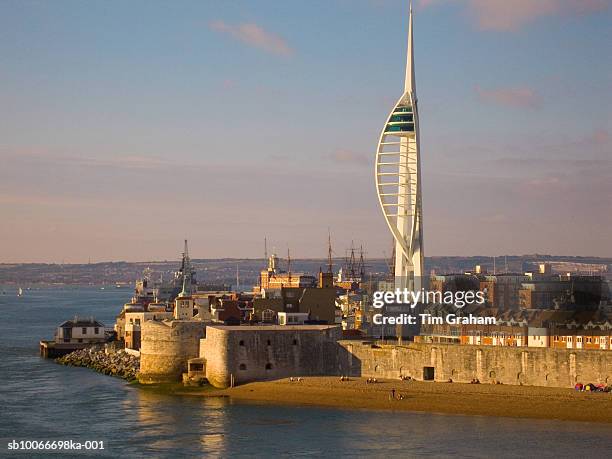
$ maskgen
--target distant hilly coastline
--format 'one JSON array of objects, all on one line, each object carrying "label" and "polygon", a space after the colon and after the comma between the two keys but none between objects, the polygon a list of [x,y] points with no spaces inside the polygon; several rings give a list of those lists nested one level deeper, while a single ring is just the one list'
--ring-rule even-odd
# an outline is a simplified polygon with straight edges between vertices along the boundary
[{"label": "distant hilly coastline", "polygon": [[[105,262],[81,264],[62,264],[30,263],[18,264],[0,263],[0,284],[9,285],[57,284],[76,285],[84,285],[131,284],[140,277],[145,268],[151,268],[154,278],[169,275],[179,268],[179,259],[171,261],[121,262]],[[612,271],[612,258],[575,256],[558,256],[531,254],[492,257],[482,256],[446,256],[426,257],[425,262],[426,272],[434,271],[438,274],[463,272],[473,269],[475,265],[481,265],[483,269],[491,273],[520,272],[535,268],[538,263],[547,262],[553,264],[553,269],[558,272],[579,272],[587,274],[602,274],[610,279]],[[192,259],[200,282],[215,284],[235,284],[237,280],[243,285],[255,284],[260,270],[266,266],[266,262],[263,258],[255,259],[225,259]],[[318,273],[319,269],[327,270],[328,259],[317,258],[315,259],[291,259],[291,271],[298,272]],[[366,276],[382,277],[389,272],[390,261],[382,258],[366,259]],[[334,273],[346,264],[345,259],[335,258],[333,262]],[[281,260],[281,269],[287,269],[286,260]]]}]

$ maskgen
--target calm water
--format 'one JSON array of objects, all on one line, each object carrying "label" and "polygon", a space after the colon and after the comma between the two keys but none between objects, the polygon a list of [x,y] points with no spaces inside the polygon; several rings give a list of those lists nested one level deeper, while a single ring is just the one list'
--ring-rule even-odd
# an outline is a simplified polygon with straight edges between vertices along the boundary
[{"label": "calm water", "polygon": [[[284,407],[164,395],[130,386],[121,380],[98,374],[87,369],[64,367],[38,357],[38,340],[42,337],[50,338],[57,323],[76,315],[94,316],[109,326],[120,307],[130,296],[130,289],[66,288],[28,290],[22,298],[16,298],[15,288],[0,289],[0,351],[2,359],[0,363],[0,457],[44,457],[29,453],[7,451],[8,440],[105,440],[106,450],[88,453],[91,457],[175,457],[196,456],[229,457],[276,456],[309,457],[536,457],[608,457],[612,448],[612,427],[594,424],[368,411]],[[64,452],[53,457],[67,456]]]}]

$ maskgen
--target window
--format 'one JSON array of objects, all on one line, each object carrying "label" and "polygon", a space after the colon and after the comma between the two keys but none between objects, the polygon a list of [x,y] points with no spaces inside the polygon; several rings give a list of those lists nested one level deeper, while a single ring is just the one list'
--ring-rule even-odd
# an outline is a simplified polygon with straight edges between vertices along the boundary
[{"label": "window", "polygon": [[80,343],[84,342],[83,341],[83,339],[79,338],[78,341]]},{"label": "window", "polygon": [[263,311],[262,312],[262,320],[265,322],[269,322],[273,321],[275,314],[276,313],[272,310],[268,309]]},{"label": "window", "polygon": [[85,327],[82,328],[82,333],[83,335],[87,334],[87,328]]},{"label": "window", "polygon": [[247,368],[245,364],[240,364],[239,366],[239,370],[246,370]]},{"label": "window", "polygon": [[99,327],[95,327],[94,332],[96,335],[99,334]]},{"label": "window", "polygon": [[243,340],[240,340],[239,342],[239,346],[244,346],[245,345]]},{"label": "window", "polygon": [[272,365],[271,363],[267,363],[265,367],[266,370],[270,370],[272,369]]}]

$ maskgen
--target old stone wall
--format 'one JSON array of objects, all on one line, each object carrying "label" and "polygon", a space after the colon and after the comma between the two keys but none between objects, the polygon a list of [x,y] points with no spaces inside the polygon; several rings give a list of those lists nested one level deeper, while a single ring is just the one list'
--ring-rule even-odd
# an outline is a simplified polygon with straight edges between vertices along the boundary
[{"label": "old stone wall", "polygon": [[187,359],[198,357],[204,358],[206,363],[206,377],[213,386],[222,387],[254,381],[317,375],[345,375],[394,379],[402,375],[424,380],[468,382],[477,377],[482,383],[500,382],[504,384],[519,384],[558,387],[572,387],[576,382],[612,384],[612,351],[456,345],[417,343],[378,346],[368,342],[340,340],[341,332],[339,327],[329,326],[242,326],[238,327],[208,326],[204,322],[188,321],[156,322],[148,321],[143,324],[139,380],[144,383],[180,381],[182,373],[187,371]]},{"label": "old stone wall", "polygon": [[218,387],[228,387],[231,383],[238,384],[255,381],[314,375],[335,375],[340,373],[339,359],[346,351],[338,343],[341,333],[340,327],[331,326],[298,327],[208,327],[205,339],[201,340],[200,357],[206,358],[206,376],[211,385]]},{"label": "old stone wall", "polygon": [[197,321],[188,321],[176,320],[160,322],[146,321],[142,325],[140,371],[138,375],[139,381],[144,384],[180,381],[183,372],[187,372],[187,360],[199,356],[199,340],[205,336],[206,323]]},{"label": "old stone wall", "polygon": [[468,382],[475,378],[484,383],[498,381],[504,384],[517,384],[558,387],[572,387],[576,382],[589,383],[603,383],[612,384],[612,352],[608,351],[505,347],[432,344],[415,343],[404,346],[378,346],[358,341],[340,341],[339,343],[346,351],[340,365],[344,372],[356,376],[387,378],[399,378],[399,376],[411,376],[419,380],[428,379],[433,376],[433,380],[444,381]]}]

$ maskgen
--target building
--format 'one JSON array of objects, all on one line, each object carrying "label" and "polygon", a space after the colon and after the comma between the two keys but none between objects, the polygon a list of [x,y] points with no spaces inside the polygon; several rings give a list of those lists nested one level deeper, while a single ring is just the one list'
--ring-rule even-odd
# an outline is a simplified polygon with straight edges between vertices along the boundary
[{"label": "building", "polygon": [[289,268],[288,271],[282,271],[279,267],[279,258],[273,253],[268,260],[268,267],[260,272],[259,285],[255,287],[255,292],[260,294],[266,297],[268,290],[278,290],[284,287],[303,288],[312,287],[316,287],[318,283],[314,276],[302,273],[292,273]]},{"label": "building", "polygon": [[395,287],[401,289],[407,288],[418,291],[427,284],[423,282],[424,270],[421,168],[420,161],[420,138],[414,62],[413,35],[413,14],[410,6],[407,58],[404,92],[388,117],[379,139],[376,157],[375,172],[376,187],[380,205],[387,223],[395,241]]},{"label": "building", "polygon": [[519,308],[520,302],[520,297],[519,292],[522,287],[523,282],[528,281],[528,276],[521,274],[504,273],[502,274],[478,276],[480,281],[480,290],[486,293],[487,303],[491,306],[503,310],[515,310]]},{"label": "building", "polygon": [[582,275],[564,275],[533,276],[528,280],[522,283],[519,290],[519,307],[523,309],[567,309],[598,310],[601,304],[607,301],[607,284],[602,276],[583,276]]},{"label": "building", "polygon": [[166,308],[152,308],[150,304],[147,311],[141,310],[132,311],[128,310],[124,312],[124,333],[120,339],[123,339],[125,344],[125,348],[136,350],[140,350],[142,333],[142,324],[146,321],[150,320],[159,321],[165,320],[173,318],[173,312],[165,309]]},{"label": "building", "polygon": [[283,325],[304,325],[308,321],[309,317],[309,313],[297,313],[277,312],[278,320],[278,324],[282,326]]},{"label": "building", "polygon": [[606,316],[598,311],[546,310],[499,311],[494,308],[468,311],[480,316],[494,316],[497,320],[495,325],[482,325],[474,324],[462,325],[440,324],[422,325],[420,335],[415,337],[415,342],[426,343],[454,344],[484,346],[500,346],[544,348],[610,350],[612,342],[612,324]]},{"label": "building", "polygon": [[107,340],[105,325],[93,318],[79,318],[78,316],[73,319],[63,322],[57,327],[52,340],[40,340],[40,355],[47,358],[56,358],[74,351],[80,349],[97,344],[104,344]]},{"label": "building", "polygon": [[174,320],[189,320],[193,318],[194,314],[194,303],[191,295],[183,290],[175,300],[174,313]]},{"label": "building", "polygon": [[93,318],[86,319],[75,317],[75,319],[66,321],[59,325],[56,331],[55,338],[55,343],[79,343],[90,344],[103,343],[106,341],[105,336],[105,328],[103,324]]},{"label": "building", "polygon": [[275,291],[273,295],[269,294],[264,298],[255,298],[253,301],[253,311],[250,318],[252,322],[276,323],[278,312],[293,313],[305,313],[309,315],[309,321],[313,321],[319,323],[332,324],[336,323],[336,288],[326,288],[310,287],[306,288],[284,287],[279,290]]},{"label": "building", "polygon": [[429,279],[429,291],[442,293],[464,291],[464,292],[471,291],[477,292],[480,288],[480,284],[478,278],[470,273],[464,274],[432,275]]}]

